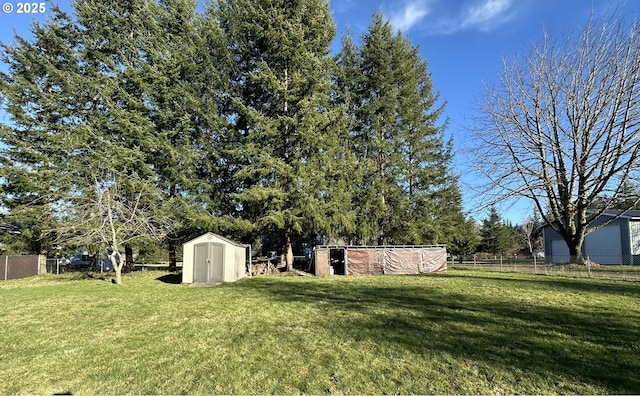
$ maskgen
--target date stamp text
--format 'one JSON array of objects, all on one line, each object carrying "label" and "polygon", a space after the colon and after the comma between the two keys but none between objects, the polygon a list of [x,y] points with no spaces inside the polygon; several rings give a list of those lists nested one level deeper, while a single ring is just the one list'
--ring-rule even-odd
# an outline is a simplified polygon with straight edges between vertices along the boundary
[{"label": "date stamp text", "polygon": [[47,6],[45,2],[18,2],[14,3],[10,2],[4,2],[2,5],[2,12],[6,14],[43,14],[47,12]]}]

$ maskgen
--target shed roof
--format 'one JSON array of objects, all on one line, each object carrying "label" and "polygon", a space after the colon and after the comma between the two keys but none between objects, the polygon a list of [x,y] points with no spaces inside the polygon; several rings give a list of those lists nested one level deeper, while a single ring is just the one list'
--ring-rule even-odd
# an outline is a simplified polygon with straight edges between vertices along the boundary
[{"label": "shed roof", "polygon": [[209,235],[213,237],[221,240],[225,242],[233,245],[239,247],[246,247],[246,245],[244,244],[239,243],[227,238],[211,232],[207,232],[207,233],[201,235],[186,242],[184,243],[186,244],[190,243],[196,240],[206,236]]}]

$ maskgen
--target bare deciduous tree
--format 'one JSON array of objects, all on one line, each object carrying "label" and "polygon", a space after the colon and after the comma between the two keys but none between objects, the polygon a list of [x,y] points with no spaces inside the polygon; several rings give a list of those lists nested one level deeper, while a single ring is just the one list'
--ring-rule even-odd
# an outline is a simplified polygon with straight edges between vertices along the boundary
[{"label": "bare deciduous tree", "polygon": [[55,230],[58,236],[67,243],[83,246],[100,246],[107,249],[110,261],[115,271],[117,285],[122,283],[122,271],[125,261],[123,254],[125,245],[142,240],[161,241],[171,229],[172,225],[168,216],[159,210],[157,189],[152,182],[129,176],[125,183],[111,173],[105,177],[99,178],[94,175],[93,180],[82,193],[70,198],[67,213],[61,227]]},{"label": "bare deciduous tree", "polygon": [[[479,142],[474,154],[474,160],[482,174],[490,180],[486,191],[499,191],[498,198],[523,197],[532,200],[545,221],[565,239],[573,262],[583,263],[582,248],[585,236],[595,228],[589,227],[596,216],[615,205],[615,199],[625,186],[637,179],[640,168],[640,22],[627,23],[621,18],[609,15],[602,18],[592,16],[580,32],[561,40],[556,40],[546,32],[541,43],[533,45],[529,53],[518,57],[512,62],[504,61],[504,68],[498,83],[486,87],[479,117],[473,131]],[[603,196],[612,197],[595,211],[590,211],[592,203]]]},{"label": "bare deciduous tree", "polygon": [[520,233],[521,241],[525,244],[527,248],[529,253],[533,256],[536,250],[540,249],[541,245],[542,230],[541,229],[543,224],[542,223],[536,212],[534,214],[528,217],[520,226]]}]

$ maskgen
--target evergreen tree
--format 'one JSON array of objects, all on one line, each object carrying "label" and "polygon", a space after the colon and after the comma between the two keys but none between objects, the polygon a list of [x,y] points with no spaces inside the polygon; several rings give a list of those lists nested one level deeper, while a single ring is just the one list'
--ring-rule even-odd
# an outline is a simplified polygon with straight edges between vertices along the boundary
[{"label": "evergreen tree", "polygon": [[[82,0],[75,3],[76,20],[55,9],[51,21],[42,27],[35,23],[33,43],[17,37],[17,45],[4,45],[9,72],[4,75],[2,89],[13,124],[4,126],[2,137],[9,160],[3,166],[6,186],[14,186],[22,180],[20,173],[37,178],[37,185],[23,185],[15,190],[29,198],[12,207],[12,213],[26,213],[43,204],[48,214],[61,224],[47,224],[60,240],[76,237],[78,233],[85,235],[83,244],[106,244],[116,258],[127,244],[146,238],[154,239],[163,234],[162,230],[140,228],[132,231],[128,225],[138,222],[160,225],[155,220],[163,217],[126,219],[109,210],[108,202],[131,208],[154,207],[163,202],[157,179],[150,165],[148,148],[156,146],[149,106],[152,82],[157,75],[148,60],[156,51],[162,33],[157,17],[161,12],[157,3],[145,0],[127,2]],[[90,238],[95,227],[109,227],[113,237],[108,240]],[[94,208],[95,222],[85,222],[88,208]],[[117,258],[117,280],[125,258]],[[114,197],[113,188],[118,190],[117,201],[103,200],[107,196]],[[149,216],[151,212],[129,211],[137,216]],[[19,194],[7,194],[10,200]],[[37,193],[42,199],[32,199]]]},{"label": "evergreen tree", "polygon": [[456,228],[451,234],[451,238],[449,242],[447,242],[447,251],[456,254],[461,255],[474,253],[480,244],[479,228],[475,221],[471,218],[467,218],[464,222],[457,224]]},{"label": "evergreen tree", "polygon": [[0,89],[3,99],[3,108],[11,121],[0,127],[1,155],[0,179],[2,183],[2,205],[8,212],[6,218],[9,222],[19,225],[19,241],[15,252],[45,254],[53,248],[54,240],[46,231],[57,226],[56,206],[72,192],[70,171],[57,168],[57,164],[72,160],[83,154],[76,146],[59,137],[74,135],[79,120],[73,116],[84,109],[77,101],[84,96],[77,90],[77,76],[81,69],[76,50],[79,40],[79,33],[71,18],[53,6],[52,16],[46,24],[34,24],[32,28],[33,40],[29,41],[17,35],[12,43],[2,43],[2,59],[8,70],[1,74]]},{"label": "evergreen tree", "polygon": [[220,144],[226,121],[220,116],[221,97],[224,90],[224,75],[221,71],[226,52],[221,31],[216,20],[196,13],[196,0],[163,0],[160,5],[157,17],[162,36],[155,45],[148,61],[149,72],[153,77],[147,102],[150,119],[153,123],[154,146],[144,148],[164,196],[163,205],[165,211],[180,227],[176,228],[167,236],[166,245],[169,251],[170,270],[176,270],[176,252],[178,244],[195,234],[214,229],[216,221],[221,215],[220,209],[225,185],[230,183],[220,178],[221,170]]},{"label": "evergreen tree", "polygon": [[513,231],[511,227],[504,223],[495,207],[491,207],[490,212],[487,218],[483,220],[481,232],[481,245],[480,247],[483,252],[495,254],[504,254],[515,247],[515,241],[513,237]]},{"label": "evergreen tree", "polygon": [[357,214],[357,231],[355,237],[361,243],[448,243],[458,226],[465,222],[461,207],[461,198],[456,179],[450,174],[451,142],[445,142],[443,137],[444,125],[437,125],[444,105],[437,106],[439,95],[434,91],[426,62],[419,57],[418,49],[400,34],[393,34],[391,25],[378,13],[374,17],[360,47],[356,47],[349,36],[343,39],[342,50],[338,58],[342,79],[337,82],[345,104],[351,128],[351,148],[357,157],[362,172],[354,202],[354,209]]},{"label": "evergreen tree", "polygon": [[235,196],[242,211],[241,216],[255,225],[255,233],[277,235],[281,239],[287,267],[291,270],[293,261],[292,244],[308,230],[319,232],[330,228],[327,207],[333,207],[335,202],[328,192],[326,176],[332,167],[327,162],[338,140],[332,120],[330,105],[330,66],[329,49],[335,30],[327,2],[320,0],[225,0],[218,3],[221,27],[225,30],[234,66],[230,75],[232,111],[227,117],[232,120],[239,145],[234,154],[240,164],[235,178],[243,183],[242,189]]},{"label": "evergreen tree", "polygon": [[[103,190],[113,199],[112,187],[118,190],[118,204],[128,207],[146,198],[150,199],[149,206],[158,206],[164,203],[159,180],[155,174],[148,150],[161,144],[154,134],[155,126],[150,116],[150,100],[155,80],[160,77],[152,61],[163,39],[163,33],[159,18],[163,11],[157,2],[149,0],[136,0],[125,3],[113,1],[79,0],[74,5],[78,22],[82,32],[82,38],[79,54],[88,67],[82,87],[96,99],[96,104],[84,124],[95,129],[101,143],[95,155],[83,157],[87,163],[89,172],[82,178],[84,191],[72,200],[72,205],[77,208],[98,198]],[[101,240],[95,242],[108,243],[112,254],[118,257],[118,265],[114,265],[118,280],[120,267],[131,270],[133,266],[133,245],[147,237],[154,239],[165,234],[159,230],[143,234],[148,231],[141,227],[142,235],[130,235],[134,231],[128,229],[126,219],[119,218],[108,226],[115,228],[118,239]],[[153,216],[150,212],[131,211],[134,216]],[[126,252],[126,258],[119,258],[121,248]]]},{"label": "evergreen tree", "polygon": [[400,183],[402,175],[402,159],[401,124],[399,114],[399,90],[396,88],[402,85],[400,70],[398,63],[402,62],[402,38],[393,35],[390,24],[383,22],[381,13],[376,15],[368,31],[362,39],[358,68],[363,77],[356,87],[357,108],[355,114],[356,122],[354,136],[356,151],[363,173],[363,180],[356,204],[362,241],[366,243],[397,243],[397,232],[400,225],[398,221],[406,212],[407,208]]}]

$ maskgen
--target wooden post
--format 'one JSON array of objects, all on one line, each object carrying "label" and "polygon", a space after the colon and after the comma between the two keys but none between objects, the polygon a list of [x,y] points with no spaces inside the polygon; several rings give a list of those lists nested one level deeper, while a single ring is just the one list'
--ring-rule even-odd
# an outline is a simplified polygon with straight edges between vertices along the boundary
[{"label": "wooden post", "polygon": [[39,255],[38,262],[38,275],[40,275],[46,273],[47,273],[46,268],[46,256],[44,255]]}]

